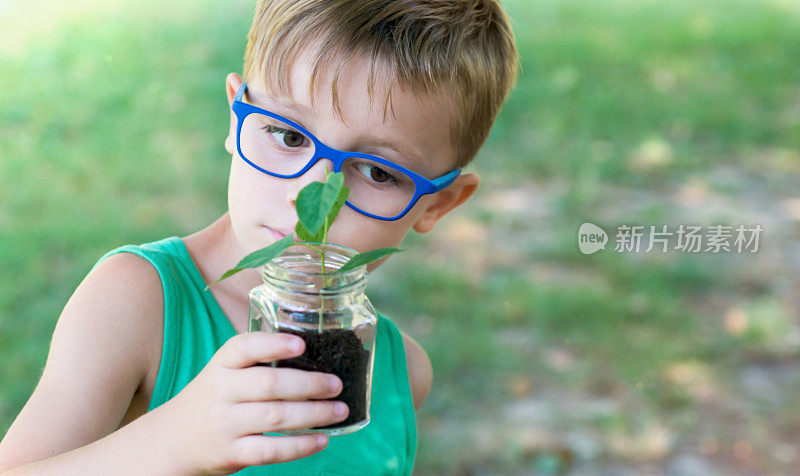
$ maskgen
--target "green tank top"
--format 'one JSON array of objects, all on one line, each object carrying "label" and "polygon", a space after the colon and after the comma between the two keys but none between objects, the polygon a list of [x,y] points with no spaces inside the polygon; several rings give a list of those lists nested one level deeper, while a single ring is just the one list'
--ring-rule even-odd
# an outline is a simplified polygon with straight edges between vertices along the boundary
[{"label": "green tank top", "polygon": [[[302,459],[273,465],[249,467],[235,474],[242,475],[388,475],[411,474],[416,452],[417,438],[415,417],[409,384],[402,335],[390,320],[379,315],[376,338],[369,425],[355,433],[329,438],[329,444],[323,451]],[[141,245],[126,245],[111,251],[102,257],[98,263],[110,256],[122,252],[131,252],[146,259],[156,268],[163,284],[164,300],[164,335],[161,362],[148,411],[153,410],[179,393],[202,369],[221,345],[236,333],[234,329],[210,291],[203,291],[206,285],[180,237],[172,237]]]}]

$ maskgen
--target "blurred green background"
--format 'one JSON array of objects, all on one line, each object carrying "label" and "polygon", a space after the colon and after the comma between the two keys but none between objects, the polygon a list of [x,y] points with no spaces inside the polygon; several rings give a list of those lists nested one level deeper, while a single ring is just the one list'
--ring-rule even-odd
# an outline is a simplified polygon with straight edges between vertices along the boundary
[{"label": "blurred green background", "polygon": [[[800,474],[800,362],[800,4],[792,0],[609,1],[575,0],[507,0],[523,62],[519,82],[473,168],[484,180],[477,196],[428,235],[408,237],[405,253],[372,275],[369,293],[375,304],[427,348],[435,368],[434,389],[418,416],[419,433],[418,474]],[[0,435],[4,434],[36,384],[58,314],[75,288],[101,254],[120,245],[188,235],[224,213],[229,157],[222,147],[229,118],[223,83],[227,72],[239,72],[254,1],[213,2],[7,0],[0,3]],[[661,225],[762,225],[758,252],[615,252],[614,232],[621,224]],[[589,256],[578,252],[577,229],[584,221],[599,225],[611,235],[607,248]]]}]

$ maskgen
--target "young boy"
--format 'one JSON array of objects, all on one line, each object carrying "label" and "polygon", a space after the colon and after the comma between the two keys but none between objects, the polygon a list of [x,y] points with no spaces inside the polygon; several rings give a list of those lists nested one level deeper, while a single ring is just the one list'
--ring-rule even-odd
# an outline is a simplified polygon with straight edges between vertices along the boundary
[{"label": "young boy", "polygon": [[[475,192],[478,177],[458,171],[475,156],[515,78],[517,56],[508,20],[496,0],[361,0],[345,1],[278,0],[258,2],[245,57],[244,76],[229,74],[225,88],[231,109],[254,107],[249,115],[232,112],[225,147],[232,156],[227,213],[206,228],[188,236],[116,249],[102,258],[76,290],[59,317],[41,381],[0,445],[0,471],[12,469],[11,474],[224,474],[240,470],[247,474],[410,474],[416,449],[414,413],[429,393],[433,373],[427,356],[418,344],[381,316],[377,336],[370,425],[355,433],[330,439],[322,435],[280,436],[263,434],[328,425],[344,420],[348,410],[342,402],[327,401],[340,393],[342,383],[335,375],[256,365],[303,354],[303,341],[289,334],[247,333],[248,291],[260,283],[259,274],[251,269],[204,290],[244,256],[292,232],[297,221],[294,204],[298,191],[310,182],[324,180],[328,147],[362,154],[341,164],[352,196],[327,236],[329,241],[361,251],[398,245],[411,229],[423,234]],[[417,183],[437,183],[440,190],[420,196]],[[314,135],[307,138],[296,125]]]}]

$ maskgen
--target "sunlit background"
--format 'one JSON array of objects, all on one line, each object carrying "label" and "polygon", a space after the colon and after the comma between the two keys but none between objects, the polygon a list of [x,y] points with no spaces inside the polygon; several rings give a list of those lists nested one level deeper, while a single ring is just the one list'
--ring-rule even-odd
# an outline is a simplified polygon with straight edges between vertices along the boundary
[{"label": "sunlit background", "polygon": [[[419,414],[418,474],[800,474],[800,186],[800,4],[792,0],[685,0],[679,1],[509,0],[504,3],[513,21],[522,60],[522,76],[473,168],[484,179],[476,197],[427,236],[409,236],[405,252],[372,275],[369,293],[375,305],[427,348],[435,367],[435,387]],[[223,83],[228,72],[240,72],[254,0],[171,2],[147,0],[101,1],[1,0],[0,15],[0,435],[4,434],[35,386],[46,357],[50,335],[63,305],[99,256],[120,245],[191,234],[225,212],[229,157],[222,146],[229,118]],[[757,251],[681,252],[673,235],[667,253],[658,246],[645,253],[650,226],[676,231],[679,225],[763,227]],[[578,227],[588,221],[609,233],[607,248],[587,256],[578,250]],[[646,234],[639,252],[614,249],[620,225],[644,225]]]}]

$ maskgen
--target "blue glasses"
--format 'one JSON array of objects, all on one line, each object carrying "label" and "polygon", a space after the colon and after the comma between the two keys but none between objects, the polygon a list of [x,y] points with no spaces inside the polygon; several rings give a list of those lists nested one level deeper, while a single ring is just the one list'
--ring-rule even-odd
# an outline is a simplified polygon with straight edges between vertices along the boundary
[{"label": "blue glasses", "polygon": [[460,174],[460,169],[456,169],[432,180],[426,178],[385,158],[356,152],[341,151],[327,146],[300,125],[279,115],[244,102],[242,98],[247,84],[243,83],[237,92],[231,107],[237,118],[237,148],[239,156],[252,167],[268,175],[280,178],[291,179],[302,175],[321,159],[331,160],[335,172],[344,172],[345,183],[351,190],[346,204],[352,209],[371,218],[390,221],[400,219],[414,206],[421,196],[437,192],[449,186]]}]

